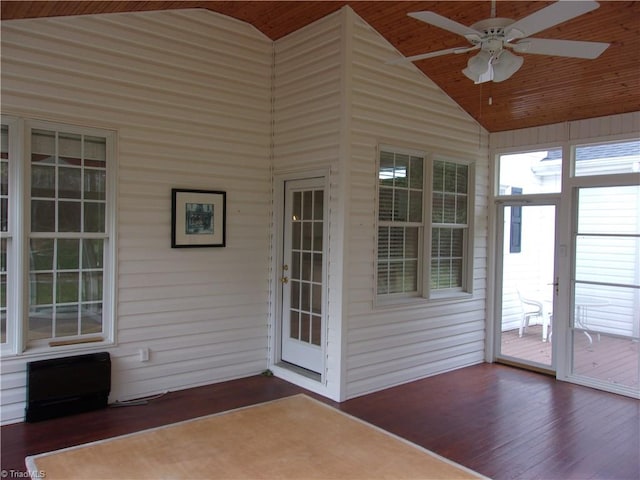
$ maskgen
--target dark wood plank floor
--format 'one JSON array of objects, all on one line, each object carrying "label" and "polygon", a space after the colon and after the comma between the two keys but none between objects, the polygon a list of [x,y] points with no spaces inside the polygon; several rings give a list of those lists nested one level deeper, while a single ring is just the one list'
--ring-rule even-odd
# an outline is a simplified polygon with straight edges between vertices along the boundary
[{"label": "dark wood plank floor", "polygon": [[[336,404],[325,400],[344,411],[374,424],[495,479],[640,479],[640,401],[558,381],[550,377],[501,365],[483,364],[436,376]],[[20,474],[11,474],[11,470],[23,472],[25,456],[110,437],[299,393],[306,391],[276,378],[258,376],[168,394],[143,406],[114,408],[31,424],[17,424],[1,427],[1,469],[7,472],[7,477],[17,478]]]}]

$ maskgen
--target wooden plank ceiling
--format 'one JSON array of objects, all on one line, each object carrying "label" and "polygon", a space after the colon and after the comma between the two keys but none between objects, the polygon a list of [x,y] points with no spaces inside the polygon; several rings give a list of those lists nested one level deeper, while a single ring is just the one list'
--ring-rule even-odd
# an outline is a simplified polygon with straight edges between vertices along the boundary
[{"label": "wooden plank ceiling", "polygon": [[[534,35],[534,37],[607,42],[612,45],[596,60],[584,60],[542,55],[523,54],[525,61],[521,69],[509,79],[500,83],[492,82],[476,85],[461,73],[470,54],[453,54],[420,61],[415,64],[464,109],[490,132],[495,132],[636,111],[640,111],[640,1],[602,1],[598,9]],[[276,40],[347,5],[406,56],[455,47],[468,45],[464,38],[406,16],[408,12],[431,10],[466,25],[491,17],[491,1],[234,1],[4,1],[0,4],[2,22],[26,18],[188,8],[205,8],[252,24],[272,40]],[[497,1],[496,16],[518,20],[554,2]],[[389,59],[381,58],[381,64]]]}]

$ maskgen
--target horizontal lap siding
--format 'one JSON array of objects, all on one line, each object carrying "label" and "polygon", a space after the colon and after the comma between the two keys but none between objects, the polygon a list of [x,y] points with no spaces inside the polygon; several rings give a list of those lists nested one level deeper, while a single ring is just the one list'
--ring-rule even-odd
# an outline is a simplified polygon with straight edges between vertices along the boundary
[{"label": "horizontal lap siding", "polygon": [[[353,40],[351,143],[349,216],[350,234],[347,246],[348,306],[347,397],[352,397],[376,390],[482,361],[484,354],[487,222],[486,215],[488,185],[487,134],[431,81],[410,65],[386,65],[385,61],[398,55],[390,45],[360,19],[355,20]],[[457,302],[434,302],[408,307],[374,307],[375,212],[376,192],[376,148],[380,143],[426,151],[476,161],[476,192],[474,282],[474,296],[472,300]]]},{"label": "horizontal lap siding", "polygon": [[[342,12],[337,12],[275,42],[275,62],[273,114],[273,166],[275,174],[297,172],[304,178],[306,172],[319,170],[329,172],[328,234],[329,244],[325,251],[327,255],[327,276],[328,286],[325,318],[328,324],[327,361],[325,368],[325,387],[337,397],[339,376],[340,336],[338,325],[340,321],[340,290],[342,283],[340,272],[342,246],[340,198],[341,172],[339,168],[342,82]],[[283,232],[273,232],[277,235]]]},{"label": "horizontal lap siding", "polygon": [[[118,130],[118,209],[117,346],[109,349],[113,363],[112,400],[130,398],[259,373],[267,364],[267,326],[269,293],[270,163],[270,95],[272,42],[248,25],[201,9],[2,22],[2,112]],[[227,248],[210,249],[170,249],[170,208],[172,187],[227,191]],[[25,393],[25,360],[3,360],[2,385],[2,422],[22,419]],[[139,348],[150,348],[150,360],[142,364],[138,359]]]}]

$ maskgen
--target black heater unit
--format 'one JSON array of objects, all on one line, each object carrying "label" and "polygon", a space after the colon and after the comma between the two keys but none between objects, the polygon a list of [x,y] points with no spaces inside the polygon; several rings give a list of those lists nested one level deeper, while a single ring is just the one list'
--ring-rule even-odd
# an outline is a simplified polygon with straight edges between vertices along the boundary
[{"label": "black heater unit", "polygon": [[106,408],[111,384],[111,366],[109,353],[105,352],[31,362],[27,363],[27,403],[25,421],[34,422],[102,408]]}]

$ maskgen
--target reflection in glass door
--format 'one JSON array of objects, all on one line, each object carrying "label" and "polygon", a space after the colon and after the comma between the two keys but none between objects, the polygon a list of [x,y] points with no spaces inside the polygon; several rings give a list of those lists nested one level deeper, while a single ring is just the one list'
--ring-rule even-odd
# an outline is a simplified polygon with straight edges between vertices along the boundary
[{"label": "reflection in glass door", "polygon": [[498,270],[500,274],[496,302],[499,322],[497,348],[497,358],[504,361],[527,365],[546,370],[554,370],[555,366],[553,355],[553,310],[555,269],[555,240],[556,206],[547,204],[537,205],[512,200],[501,204],[498,210],[499,246]]},{"label": "reflection in glass door", "polygon": [[636,185],[581,188],[577,189],[577,227],[574,235],[575,249],[575,273],[572,291],[573,318],[571,331],[572,347],[572,374],[590,382],[595,382],[608,389],[636,396],[640,394],[640,186]]}]

